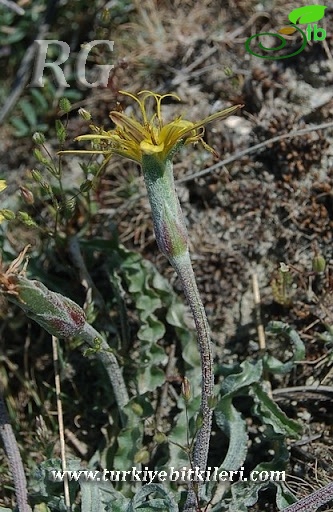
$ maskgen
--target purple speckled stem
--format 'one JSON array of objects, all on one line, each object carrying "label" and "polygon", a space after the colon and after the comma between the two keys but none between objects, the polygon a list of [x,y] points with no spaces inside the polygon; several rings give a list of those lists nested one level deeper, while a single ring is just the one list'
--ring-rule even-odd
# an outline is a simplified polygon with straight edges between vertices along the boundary
[{"label": "purple speckled stem", "polygon": [[[210,402],[213,395],[214,380],[212,351],[209,326],[206,315],[197,286],[188,248],[188,236],[185,222],[174,184],[173,171],[173,166],[170,158],[163,162],[159,161],[155,155],[143,157],[142,167],[144,178],[151,207],[156,240],[160,250],[167,258],[179,277],[186,297],[190,306],[196,327],[198,344],[201,361],[202,385],[200,410],[202,421],[197,437],[191,462],[194,467],[198,467],[202,471],[206,471],[212,423],[212,408]],[[184,511],[192,512],[197,510],[197,498],[194,488],[190,486]]]},{"label": "purple speckled stem", "polygon": [[[182,285],[186,297],[189,303],[196,327],[198,339],[198,345],[201,361],[202,382],[201,397],[201,406],[200,411],[202,418],[202,423],[196,439],[192,462],[194,467],[199,467],[202,472],[206,470],[211,433],[213,411],[209,402],[213,395],[214,380],[212,351],[209,326],[203,304],[201,300],[191,262],[189,253],[187,252],[180,256],[170,259],[171,264],[176,271]],[[195,512],[198,510],[197,503],[197,497],[192,485],[190,486],[184,510],[184,512]]]},{"label": "purple speckled stem", "polygon": [[316,491],[308,496],[289,506],[282,511],[284,512],[315,512],[318,508],[332,500],[333,502],[333,483],[331,483],[326,486]]},{"label": "purple speckled stem", "polygon": [[2,396],[0,395],[0,434],[2,438],[6,454],[8,458],[9,464],[13,477],[17,502],[17,505],[19,512],[32,512],[28,502],[27,484],[22,461],[15,436],[13,432]]}]

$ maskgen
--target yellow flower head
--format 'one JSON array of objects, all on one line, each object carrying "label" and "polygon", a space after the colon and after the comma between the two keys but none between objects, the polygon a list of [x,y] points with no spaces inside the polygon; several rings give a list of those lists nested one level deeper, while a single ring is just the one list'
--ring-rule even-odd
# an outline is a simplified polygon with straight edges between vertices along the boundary
[{"label": "yellow flower head", "polygon": [[[141,120],[139,121],[121,112],[113,111],[109,115],[117,127],[113,130],[108,131],[91,124],[93,134],[80,136],[75,140],[91,140],[94,148],[88,153],[117,154],[123,156],[141,164],[143,155],[154,155],[162,161],[166,160],[178,146],[181,141],[184,145],[200,141],[207,150],[213,151],[202,139],[205,125],[216,119],[223,119],[238,109],[240,105],[234,106],[212,115],[202,121],[195,123],[185,120],[180,117],[168,123],[164,123],[161,112],[161,105],[164,98],[169,97],[180,99],[177,95],[172,93],[163,95],[148,91],[140,91],[137,96],[120,90],[121,93],[130,97],[138,103],[141,113]],[[146,104],[148,98],[153,98],[156,104],[155,111],[150,118],[147,113]]]}]

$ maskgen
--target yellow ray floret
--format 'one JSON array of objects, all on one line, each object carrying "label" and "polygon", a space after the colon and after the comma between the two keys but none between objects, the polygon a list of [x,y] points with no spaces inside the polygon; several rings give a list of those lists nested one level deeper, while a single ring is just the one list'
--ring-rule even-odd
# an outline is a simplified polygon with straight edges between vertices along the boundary
[{"label": "yellow ray floret", "polygon": [[[162,102],[165,98],[170,97],[181,100],[176,94],[171,93],[163,95],[144,90],[135,95],[124,91],[119,92],[130,97],[139,105],[141,116],[141,121],[117,111],[110,111],[110,117],[117,127],[113,130],[107,131],[95,125],[89,126],[94,133],[76,137],[78,141],[88,140],[92,141],[92,149],[88,153],[117,154],[123,156],[141,164],[143,155],[154,155],[162,161],[166,160],[170,154],[180,142],[184,145],[201,141],[205,148],[214,152],[202,139],[205,125],[217,119],[222,119],[235,112],[241,105],[234,106],[212,115],[197,123],[190,122],[179,117],[168,123],[164,123],[161,111]],[[150,97],[155,101],[155,111],[150,118],[147,113],[146,103]]]}]

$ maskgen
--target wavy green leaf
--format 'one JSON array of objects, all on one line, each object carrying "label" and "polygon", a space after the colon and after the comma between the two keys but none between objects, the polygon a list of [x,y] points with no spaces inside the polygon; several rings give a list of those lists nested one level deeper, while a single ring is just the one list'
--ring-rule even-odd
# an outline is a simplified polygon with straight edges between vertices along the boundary
[{"label": "wavy green leaf", "polygon": [[[137,511],[142,512],[166,512],[164,511],[173,512],[179,512],[178,506],[172,494],[166,490],[163,486],[159,484],[152,483],[144,486],[138,491],[132,500],[132,507],[129,512],[133,512]],[[146,502],[148,495],[155,495],[147,501]],[[160,497],[156,496],[160,495]]]},{"label": "wavy green leaf", "polygon": [[265,425],[271,425],[276,433],[288,436],[298,437],[302,429],[302,427],[295,421],[287,417],[286,415],[262,388],[260,384],[256,383],[251,386],[249,393],[254,399],[254,404],[253,411]]},{"label": "wavy green leaf", "polygon": [[265,369],[276,374],[285,374],[290,372],[298,361],[304,360],[306,352],[304,344],[296,330],[292,329],[288,324],[280,321],[271,321],[267,327],[266,332],[287,337],[292,344],[293,354],[290,360],[286,362],[281,361],[269,354],[265,354],[263,360]]},{"label": "wavy green leaf", "polygon": [[232,402],[233,398],[238,394],[241,389],[252,385],[260,380],[262,372],[262,365],[261,361],[254,364],[244,361],[240,366],[241,371],[238,373],[231,374],[226,377],[223,383],[221,392],[223,396],[217,405],[214,412],[217,425],[229,438],[229,444],[227,453],[221,467],[224,470],[237,470],[241,467],[245,460],[247,452],[248,438],[246,422],[241,413],[237,411]]}]

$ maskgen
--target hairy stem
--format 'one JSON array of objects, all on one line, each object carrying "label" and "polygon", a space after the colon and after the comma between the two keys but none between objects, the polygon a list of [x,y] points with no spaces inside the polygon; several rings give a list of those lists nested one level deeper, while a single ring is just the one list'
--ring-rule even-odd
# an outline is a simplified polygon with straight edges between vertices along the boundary
[{"label": "hairy stem", "polygon": [[205,311],[199,293],[189,254],[188,251],[186,254],[174,258],[170,261],[180,280],[186,297],[189,303],[194,320],[198,336],[198,346],[201,359],[202,381],[201,406],[202,424],[197,437],[193,458],[193,465],[200,468],[201,471],[206,469],[211,431],[212,415],[212,409],[209,402],[213,395],[214,378],[213,371],[213,361],[209,327]]},{"label": "hairy stem", "polygon": [[9,464],[13,477],[18,508],[19,512],[32,512],[28,502],[27,484],[22,461],[17,442],[10,423],[3,398],[0,393],[0,432],[3,442],[6,454],[8,458]]},{"label": "hairy stem", "polygon": [[120,411],[129,402],[129,398],[126,386],[117,360],[106,341],[92,326],[87,323],[86,322],[83,329],[79,334],[78,338],[83,340],[88,346],[94,349],[98,346],[100,347],[96,351],[96,356],[102,363],[108,375],[112,385],[116,401]]},{"label": "hairy stem", "polygon": [[313,512],[323,505],[333,500],[333,483],[331,483],[326,486],[318,490],[306,497],[291,505],[284,509],[284,512]]},{"label": "hairy stem", "polygon": [[[142,164],[143,173],[151,207],[155,234],[158,247],[167,258],[179,277],[186,297],[189,303],[196,327],[198,338],[198,344],[201,360],[202,384],[200,413],[203,420],[197,436],[192,461],[193,466],[197,467],[202,471],[206,470],[211,432],[212,416],[212,410],[210,400],[213,394],[214,381],[212,352],[209,327],[206,315],[198,290],[192,266],[188,248],[188,236],[186,226],[174,184],[172,160],[160,161],[153,155],[145,155]],[[189,512],[197,509],[197,498],[192,484],[189,491],[185,509]]]},{"label": "hairy stem", "polygon": [[[212,351],[209,326],[203,304],[201,300],[191,262],[189,252],[185,254],[171,259],[170,262],[177,273],[180,280],[194,319],[198,337],[198,344],[201,360],[202,383],[201,396],[201,407],[200,412],[202,419],[202,423],[196,439],[192,462],[194,467],[199,467],[201,471],[206,470],[211,433],[212,417],[213,412],[209,402],[213,395],[214,380]],[[193,512],[197,510],[197,497],[192,486],[190,486],[190,490],[187,497],[184,512]]]}]

